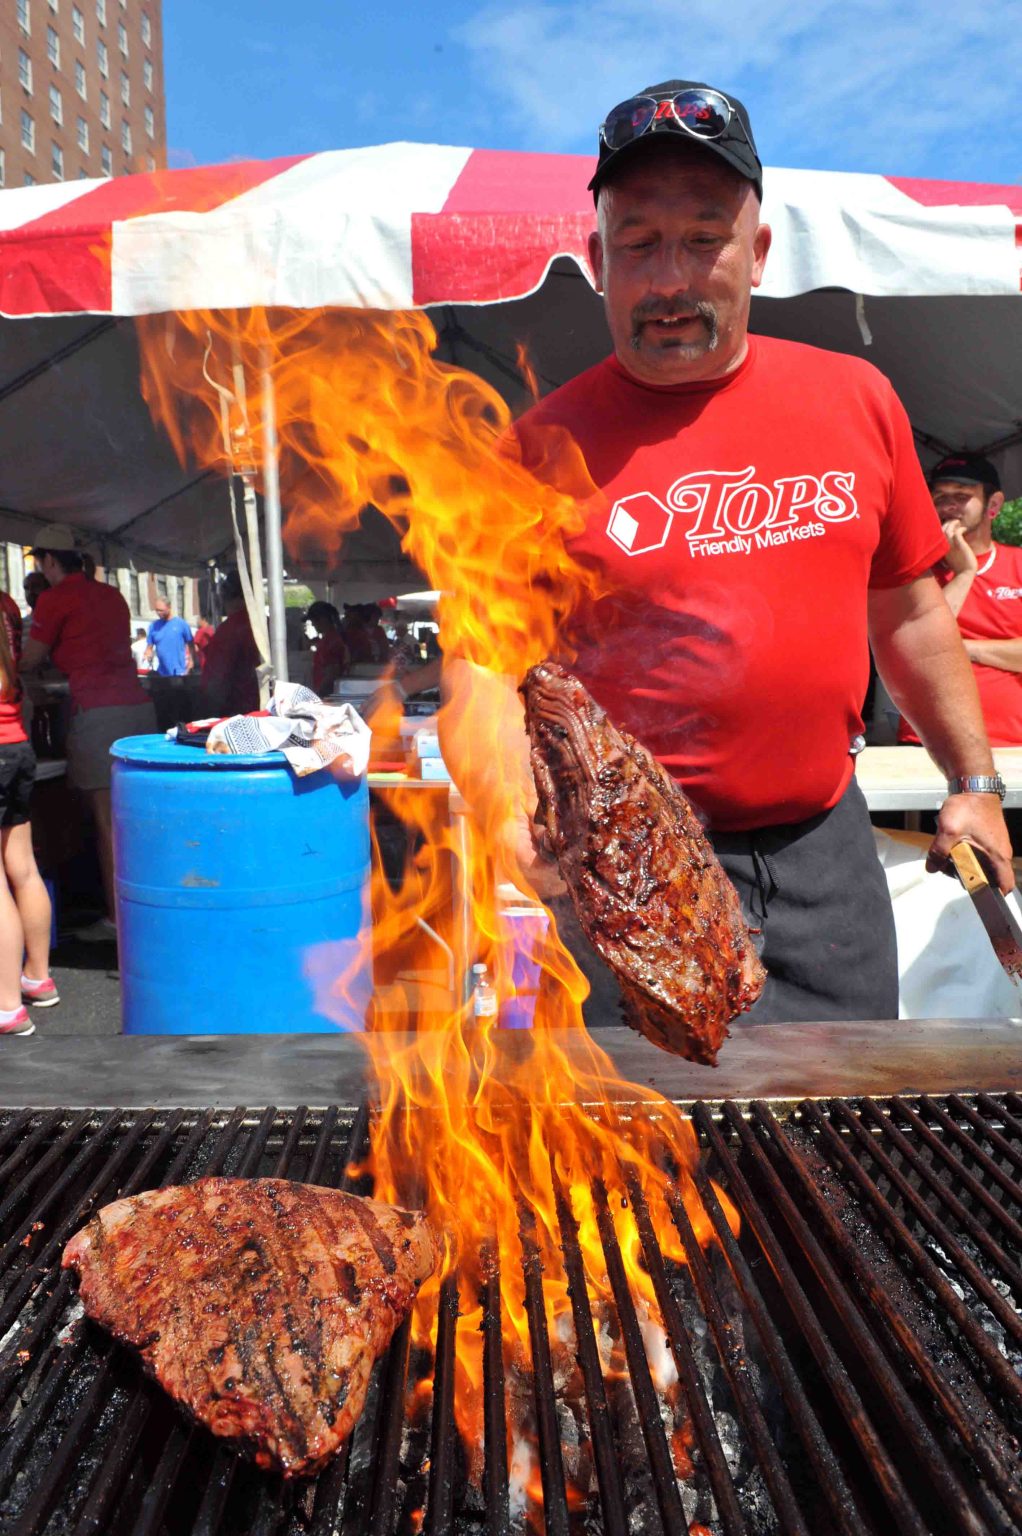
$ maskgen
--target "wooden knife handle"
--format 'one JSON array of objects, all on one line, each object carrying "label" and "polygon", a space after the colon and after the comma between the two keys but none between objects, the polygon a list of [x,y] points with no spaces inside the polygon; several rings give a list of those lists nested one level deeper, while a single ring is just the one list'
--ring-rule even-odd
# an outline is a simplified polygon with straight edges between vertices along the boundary
[{"label": "wooden knife handle", "polygon": [[960,841],[951,847],[950,856],[962,883],[970,894],[990,884],[989,879],[974,848],[967,841]]}]

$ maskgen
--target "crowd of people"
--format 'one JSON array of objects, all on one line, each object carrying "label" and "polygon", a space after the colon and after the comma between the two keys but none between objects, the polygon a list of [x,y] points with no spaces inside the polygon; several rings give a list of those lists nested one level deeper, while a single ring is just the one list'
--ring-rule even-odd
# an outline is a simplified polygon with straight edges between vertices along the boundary
[{"label": "crowd of people", "polygon": [[[51,901],[33,852],[30,805],[38,761],[27,726],[34,681],[55,673],[67,681],[66,730],[61,732],[68,784],[81,798],[93,827],[104,906],[100,917],[72,931],[80,940],[116,942],[110,747],[118,738],[167,730],[184,720],[255,712],[260,704],[258,673],[261,661],[237,571],[228,571],[217,592],[223,619],[215,626],[206,615],[194,631],[164,596],[155,599],[153,622],[132,632],[130,609],[117,587],[97,580],[95,566],[68,525],[42,527],[32,553],[36,568],[25,577],[26,617],[8,593],[0,592],[0,841],[4,877],[0,881],[0,1034],[30,1034],[35,1028],[28,1008],[53,1006],[60,1000],[50,972]],[[358,662],[401,671],[422,661],[404,627],[392,647],[378,605],[345,605],[343,617],[333,605],[320,600],[304,612],[306,638],[312,652],[313,687],[325,697]]]}]

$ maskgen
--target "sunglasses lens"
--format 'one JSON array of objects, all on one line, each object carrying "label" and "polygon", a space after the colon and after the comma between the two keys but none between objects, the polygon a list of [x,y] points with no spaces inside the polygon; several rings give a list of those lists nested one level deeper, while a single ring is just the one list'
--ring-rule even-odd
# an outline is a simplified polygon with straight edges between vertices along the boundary
[{"label": "sunglasses lens", "polygon": [[616,106],[608,115],[601,131],[604,141],[610,149],[615,150],[621,148],[645,131],[655,115],[657,104],[652,98],[643,97],[630,99]]},{"label": "sunglasses lens", "polygon": [[728,102],[716,92],[691,90],[680,93],[673,98],[674,111],[687,130],[696,136],[708,139],[715,139],[723,136],[730,120],[731,110]]}]

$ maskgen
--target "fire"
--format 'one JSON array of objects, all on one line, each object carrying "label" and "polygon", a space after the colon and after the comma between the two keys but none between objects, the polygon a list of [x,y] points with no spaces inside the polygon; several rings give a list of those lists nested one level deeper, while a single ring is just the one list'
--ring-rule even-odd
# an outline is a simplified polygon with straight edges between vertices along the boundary
[{"label": "fire", "polygon": [[[533,1029],[512,1035],[485,1021],[477,1028],[457,989],[472,960],[485,960],[504,1004],[515,995],[514,956],[501,915],[500,885],[521,872],[496,867],[491,853],[509,822],[524,814],[516,779],[502,759],[498,719],[471,722],[472,778],[487,789],[467,839],[436,823],[431,796],[400,788],[388,797],[395,813],[423,836],[398,890],[375,876],[372,941],[380,958],[401,954],[404,970],[441,971],[447,947],[456,995],[430,1009],[430,1028],[416,1028],[414,998],[398,985],[388,987],[364,1037],[380,1104],[373,1123],[371,1161],[377,1198],[424,1205],[446,1247],[440,1272],[421,1296],[414,1319],[416,1344],[435,1343],[440,1285],[456,1274],[459,1299],[454,1406],[468,1447],[482,1444],[484,1290],[494,1264],[499,1265],[504,1367],[527,1371],[533,1355],[522,1253],[532,1253],[552,1355],[574,1359],[572,1307],[564,1272],[559,1200],[572,1214],[594,1318],[615,1315],[594,1191],[604,1194],[639,1315],[655,1328],[660,1316],[627,1191],[629,1171],[638,1181],[664,1253],[685,1259],[666,1198],[679,1187],[701,1242],[712,1231],[691,1178],[698,1147],[689,1121],[660,1095],[624,1083],[595,1041],[580,1026],[585,982],[552,930],[533,938],[542,975]],[[333,559],[364,506],[376,506],[400,530],[403,546],[441,596],[439,616],[445,653],[486,672],[514,679],[555,650],[563,655],[566,620],[581,596],[594,595],[594,578],[572,560],[569,545],[592,487],[571,441],[552,434],[543,484],[532,477],[508,448],[510,419],[503,400],[478,378],[436,360],[433,327],[422,313],[244,311],[157,317],[141,322],[144,393],[181,456],[223,470],[260,464],[262,379],[270,373],[276,405],[280,480],[289,550]],[[464,954],[450,919],[452,879],[472,895],[476,951]],[[226,420],[211,377],[236,396]]]}]

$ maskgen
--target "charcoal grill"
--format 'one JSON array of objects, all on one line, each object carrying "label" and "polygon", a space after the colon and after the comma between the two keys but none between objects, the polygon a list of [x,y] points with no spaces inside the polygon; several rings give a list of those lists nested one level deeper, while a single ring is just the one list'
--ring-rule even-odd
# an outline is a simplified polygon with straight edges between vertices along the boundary
[{"label": "charcoal grill", "polygon": [[[365,1536],[536,1531],[558,1536],[770,1533],[1004,1533],[1022,1529],[1022,1097],[1014,1093],[813,1100],[783,1111],[764,1102],[691,1105],[705,1158],[698,1182],[716,1239],[701,1251],[680,1199],[672,1207],[688,1267],[667,1261],[638,1188],[592,1190],[615,1306],[599,1311],[585,1289],[575,1216],[565,1191],[558,1191],[563,1260],[571,1291],[574,1337],[548,1338],[538,1251],[524,1210],[519,1252],[491,1256],[483,1293],[485,1444],[465,1451],[452,1412],[461,1297],[456,1276],[440,1290],[434,1354],[414,1346],[406,1324],[377,1368],[366,1411],[346,1449],[317,1480],[290,1486],[244,1461],[186,1420],[125,1352],[77,1314],[73,1282],[57,1268],[62,1244],[93,1209],[118,1195],[211,1173],[283,1175],[348,1188],[368,1130],[366,1110],[0,1110],[0,1528],[6,1536],[144,1535]],[[629,1294],[621,1253],[624,1224],[634,1220],[659,1301],[669,1350],[667,1379]],[[523,1265],[532,1360],[509,1369],[500,1345],[501,1267]],[[725,1188],[741,1214],[741,1235],[734,1239],[709,1177]],[[521,1418],[525,1466],[508,1456],[508,1420]]]}]

